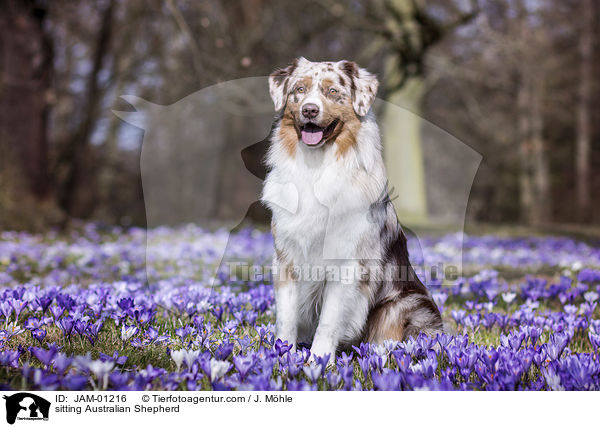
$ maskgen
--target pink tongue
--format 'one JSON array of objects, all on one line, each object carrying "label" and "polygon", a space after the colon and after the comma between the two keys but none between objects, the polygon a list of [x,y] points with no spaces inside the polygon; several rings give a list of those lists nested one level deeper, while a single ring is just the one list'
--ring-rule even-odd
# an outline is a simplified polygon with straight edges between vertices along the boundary
[{"label": "pink tongue", "polygon": [[303,142],[308,145],[314,145],[318,144],[321,140],[323,136],[323,131],[314,132],[310,132],[302,131],[301,133]]}]

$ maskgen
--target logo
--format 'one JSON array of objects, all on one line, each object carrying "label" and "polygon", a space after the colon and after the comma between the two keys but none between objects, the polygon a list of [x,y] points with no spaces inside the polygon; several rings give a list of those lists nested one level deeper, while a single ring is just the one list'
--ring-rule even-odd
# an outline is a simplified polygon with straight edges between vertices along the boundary
[{"label": "logo", "polygon": [[32,393],[17,393],[10,396],[2,396],[6,401],[6,419],[9,424],[14,424],[16,420],[48,420],[50,407],[50,402]]}]

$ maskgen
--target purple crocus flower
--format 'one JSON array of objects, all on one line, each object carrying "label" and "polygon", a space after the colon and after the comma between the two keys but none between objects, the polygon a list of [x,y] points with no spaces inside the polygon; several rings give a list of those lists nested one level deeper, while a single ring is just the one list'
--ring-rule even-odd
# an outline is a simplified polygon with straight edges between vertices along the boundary
[{"label": "purple crocus flower", "polygon": [[487,368],[488,369],[492,371],[495,371],[495,364],[499,357],[499,354],[494,347],[490,347],[489,349],[484,349],[484,351],[480,354],[480,358]]},{"label": "purple crocus flower", "polygon": [[495,317],[496,323],[499,327],[501,331],[504,331],[508,325],[510,319],[508,315],[497,313]]},{"label": "purple crocus flower", "polygon": [[125,312],[128,312],[134,305],[133,299],[129,297],[125,298],[123,298],[119,300],[117,304],[120,309]]},{"label": "purple crocus flower", "polygon": [[345,390],[349,390],[352,384],[353,374],[354,374],[354,370],[352,366],[343,366],[338,368],[338,370],[344,382]]},{"label": "purple crocus flower", "polygon": [[303,370],[306,375],[312,383],[316,383],[323,373],[323,369],[321,365],[316,363],[304,367]]},{"label": "purple crocus flower", "polygon": [[223,324],[221,331],[227,335],[231,335],[235,334],[236,331],[238,326],[238,322],[236,320],[232,319]]},{"label": "purple crocus flower", "polygon": [[351,364],[353,357],[353,353],[347,354],[344,352],[342,352],[341,356],[337,358],[337,361],[338,365],[344,366],[348,366]]},{"label": "purple crocus flower", "polygon": [[0,311],[5,318],[5,321],[8,322],[14,310],[12,304],[8,301],[3,301],[1,302],[0,303]]},{"label": "purple crocus flower", "polygon": [[46,330],[42,329],[35,329],[31,331],[32,337],[37,340],[40,344],[41,346],[42,341],[43,341],[47,334]]},{"label": "purple crocus flower", "polygon": [[340,384],[342,380],[342,378],[340,374],[335,372],[330,372],[326,374],[326,379],[331,389],[337,389]]},{"label": "purple crocus flower", "polygon": [[373,373],[372,376],[373,385],[376,390],[393,391],[402,389],[402,376],[400,373],[392,371],[382,373]]},{"label": "purple crocus flower", "polygon": [[112,356],[110,356],[101,352],[99,354],[99,359],[104,362],[106,361],[113,362],[118,365],[122,365],[128,360],[128,356],[119,356],[119,352],[115,350]]},{"label": "purple crocus flower", "polygon": [[467,313],[463,310],[452,310],[451,313],[451,315],[457,326],[461,325],[466,314]]},{"label": "purple crocus flower", "polygon": [[48,350],[38,347],[30,347],[29,350],[31,354],[35,357],[43,364],[47,367],[51,365],[58,351],[57,347],[52,346]]},{"label": "purple crocus flower", "polygon": [[454,338],[452,335],[446,334],[437,334],[436,337],[437,342],[439,343],[442,349],[444,349],[452,342]]},{"label": "purple crocus flower", "polygon": [[303,354],[291,352],[286,353],[287,360],[286,367],[287,365],[289,375],[293,377],[297,376],[302,369],[304,364],[304,359]]},{"label": "purple crocus flower", "polygon": [[61,380],[61,384],[65,389],[74,391],[77,390],[83,390],[88,382],[88,377],[81,375],[69,375]]},{"label": "purple crocus flower", "polygon": [[412,359],[410,355],[405,353],[402,351],[394,351],[392,353],[395,359],[397,365],[400,370],[400,371],[405,372],[410,368],[412,361]]},{"label": "purple crocus flower", "polygon": [[289,345],[287,341],[282,341],[281,339],[277,339],[274,344],[274,348],[279,356],[281,356],[287,352],[293,347],[290,343]]},{"label": "purple crocus flower", "polygon": [[27,307],[28,303],[29,302],[15,299],[12,302],[16,317],[15,323],[16,322],[18,322],[18,319],[23,310]]},{"label": "purple crocus flower", "polygon": [[528,329],[528,331],[532,346],[536,347],[535,346],[537,341],[543,332],[542,329],[534,326],[533,326]]},{"label": "purple crocus flower", "polygon": [[40,320],[38,318],[34,317],[29,317],[25,323],[24,327],[29,330],[32,330],[40,328],[41,324]]},{"label": "purple crocus flower", "polygon": [[370,362],[372,369],[381,373],[388,360],[388,357],[385,353],[384,355],[375,354],[370,357]]},{"label": "purple crocus flower", "polygon": [[151,323],[157,311],[150,309],[143,308],[145,309],[135,310],[134,313],[134,318],[136,322],[140,325],[144,325]]},{"label": "purple crocus flower", "polygon": [[74,325],[74,322],[70,315],[62,318],[57,322],[57,326],[60,328],[63,333],[64,337],[69,338],[69,340],[72,333]]},{"label": "purple crocus flower", "polygon": [[239,373],[241,381],[243,381],[254,366],[256,362],[256,359],[254,355],[250,355],[248,356],[234,356],[233,361],[235,367]]},{"label": "purple crocus flower", "polygon": [[556,360],[560,357],[567,345],[569,340],[569,335],[566,333],[555,333],[550,336],[550,341],[547,346],[546,350],[548,355],[551,360]]},{"label": "purple crocus flower", "polygon": [[463,348],[467,345],[469,340],[469,336],[465,334],[463,335],[456,335],[455,338],[455,343],[458,348]]},{"label": "purple crocus flower", "polygon": [[88,323],[83,321],[79,319],[76,319],[74,323],[73,328],[76,333],[82,336],[86,330],[88,326]]},{"label": "purple crocus flower", "polygon": [[511,332],[508,337],[508,343],[511,349],[515,352],[519,349],[524,339],[524,334],[520,332]]},{"label": "purple crocus flower", "polygon": [[287,384],[287,389],[290,391],[312,391],[316,390],[316,386],[314,385],[309,384],[304,380],[290,380]]},{"label": "purple crocus flower", "polygon": [[241,353],[245,353],[250,346],[252,346],[253,342],[252,338],[247,335],[242,336],[244,337],[238,338],[236,339],[240,347],[240,351]]},{"label": "purple crocus flower", "polygon": [[357,352],[358,356],[359,357],[363,358],[367,356],[370,350],[369,345],[368,343],[360,343],[359,347],[353,346],[352,346],[355,351]]},{"label": "purple crocus flower", "polygon": [[365,356],[367,357],[361,357],[357,358],[358,363],[360,367],[365,378],[368,377],[369,374],[371,370],[370,356]]},{"label": "purple crocus flower", "polygon": [[0,365],[5,366],[10,366],[14,368],[19,368],[18,361],[22,353],[21,351],[17,350],[5,350],[0,352]]},{"label": "purple crocus flower", "polygon": [[588,331],[588,337],[596,353],[598,354],[600,350],[600,336],[599,334],[595,334],[590,331],[589,333]]},{"label": "purple crocus flower", "polygon": [[193,329],[193,328],[188,325],[183,326],[185,327],[177,328],[175,331],[176,336],[178,336],[182,342],[192,333]]},{"label": "purple crocus flower", "polygon": [[40,370],[36,370],[36,372],[33,377],[33,383],[38,386],[40,390],[48,390],[52,391],[57,389],[59,385],[59,379],[58,375]]},{"label": "purple crocus flower", "polygon": [[214,316],[216,317],[219,322],[220,320],[221,322],[224,311],[224,308],[221,306],[215,306],[212,311]]},{"label": "purple crocus flower", "polygon": [[215,352],[215,357],[218,359],[222,360],[226,360],[231,354],[234,348],[234,344],[232,343],[224,343],[220,345],[219,346]]},{"label": "purple crocus flower", "polygon": [[61,307],[64,307],[69,313],[76,304],[75,300],[70,296],[66,294],[58,294],[56,297],[57,304]]},{"label": "purple crocus flower", "polygon": [[112,386],[112,389],[117,390],[128,390],[129,388],[127,385],[130,379],[130,374],[126,372],[116,372],[116,371],[109,374],[109,381]]},{"label": "purple crocus flower", "polygon": [[43,316],[54,299],[50,297],[45,296],[47,297],[42,297],[37,299],[38,303],[40,306],[42,310],[42,314]]},{"label": "purple crocus flower", "polygon": [[53,359],[53,366],[57,373],[61,374],[65,372],[69,366],[71,366],[73,359],[69,357],[62,353],[58,352]]},{"label": "purple crocus flower", "polygon": [[103,324],[103,320],[99,320],[92,324],[88,324],[88,326],[85,332],[86,335],[92,345],[94,345],[94,343],[97,338],[99,333],[102,328]]},{"label": "purple crocus flower", "polygon": [[323,372],[325,371],[328,365],[331,356],[330,354],[326,354],[323,356],[314,356],[315,363],[316,363],[322,367]]},{"label": "purple crocus flower", "polygon": [[64,314],[66,310],[65,308],[61,306],[56,305],[54,306],[50,306],[50,311],[52,315],[56,322]]}]

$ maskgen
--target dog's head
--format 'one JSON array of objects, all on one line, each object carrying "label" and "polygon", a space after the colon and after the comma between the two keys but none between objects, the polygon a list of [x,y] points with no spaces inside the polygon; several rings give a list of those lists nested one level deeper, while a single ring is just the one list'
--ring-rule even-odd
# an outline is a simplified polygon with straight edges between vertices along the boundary
[{"label": "dog's head", "polygon": [[273,72],[269,78],[270,93],[277,111],[283,110],[282,125],[285,129],[287,144],[295,144],[301,141],[307,146],[315,148],[323,146],[328,141],[341,139],[339,144],[348,144],[350,139],[355,136],[360,122],[359,117],[367,114],[376,96],[378,85],[377,78],[351,61],[328,62],[312,62],[300,57],[287,67]]}]

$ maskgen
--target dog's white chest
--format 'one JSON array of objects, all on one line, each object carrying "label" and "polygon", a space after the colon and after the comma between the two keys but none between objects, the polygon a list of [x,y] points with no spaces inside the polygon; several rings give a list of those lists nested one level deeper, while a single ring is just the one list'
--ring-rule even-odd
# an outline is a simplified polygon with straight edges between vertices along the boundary
[{"label": "dog's white chest", "polygon": [[266,178],[263,200],[267,201],[272,211],[276,243],[278,247],[283,248],[294,264],[322,265],[323,260],[354,260],[360,243],[371,233],[377,233],[369,221],[370,201],[359,186],[355,185],[359,172],[350,173],[346,168],[333,164],[318,170],[298,169],[292,174],[283,175],[277,168]]},{"label": "dog's white chest", "polygon": [[301,170],[293,175],[289,175],[280,181],[281,175],[276,171],[266,179],[263,194],[263,201],[267,202],[272,211],[277,241],[285,243],[286,252],[292,257],[295,263],[306,262],[318,262],[322,257],[323,241],[328,227],[329,209],[318,197],[318,190],[317,185],[322,185],[322,174],[317,171]]}]

